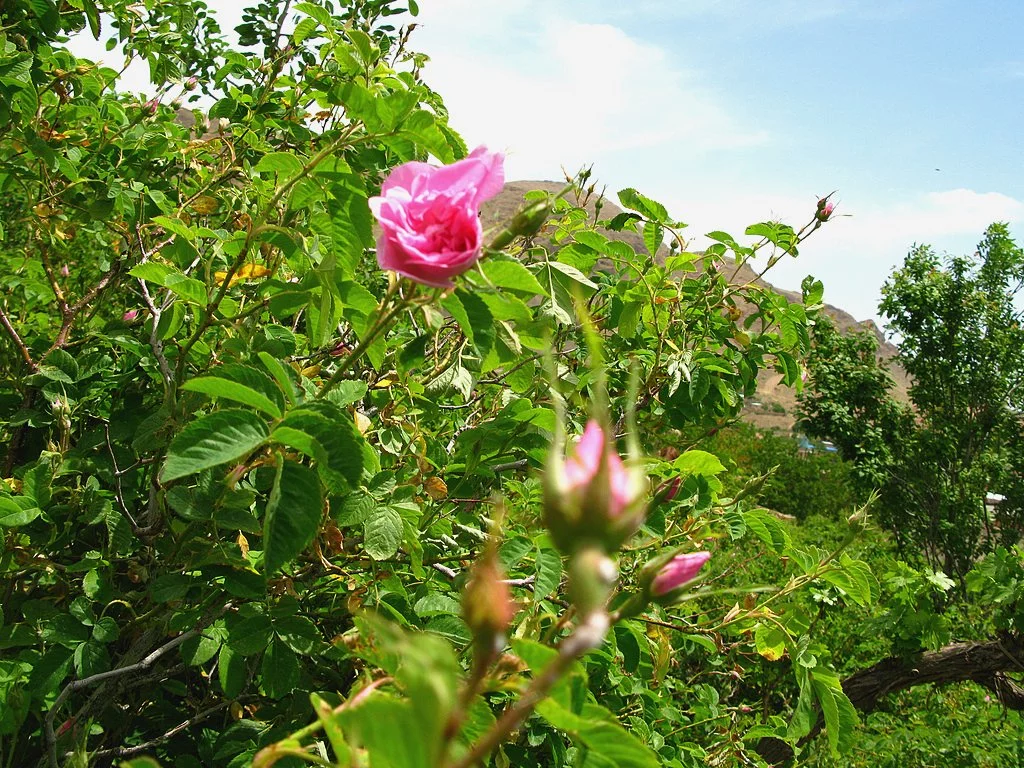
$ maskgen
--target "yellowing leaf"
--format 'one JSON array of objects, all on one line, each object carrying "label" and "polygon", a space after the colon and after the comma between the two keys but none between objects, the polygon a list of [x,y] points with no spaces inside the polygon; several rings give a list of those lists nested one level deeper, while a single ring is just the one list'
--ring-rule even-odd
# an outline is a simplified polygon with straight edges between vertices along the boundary
[{"label": "yellowing leaf", "polygon": [[445,483],[440,477],[433,476],[426,479],[423,484],[424,490],[430,498],[436,501],[446,498],[448,493],[448,489]]},{"label": "yellowing leaf", "polygon": [[359,411],[355,411],[354,416],[355,425],[361,434],[365,435],[372,427],[372,422],[366,415]]},{"label": "yellowing leaf", "polygon": [[249,552],[249,544],[247,539],[242,532],[239,532],[236,542],[240,549],[243,557],[247,557]]},{"label": "yellowing leaf", "polygon": [[201,215],[208,215],[213,213],[219,208],[219,202],[216,198],[209,196],[201,196],[192,203],[192,208]]},{"label": "yellowing leaf", "polygon": [[[234,274],[231,279],[229,288],[242,280],[262,278],[272,274],[272,270],[262,265],[248,263],[242,265]],[[227,277],[227,271],[216,271],[215,278],[218,284],[222,284]]]},{"label": "yellowing leaf", "polygon": [[310,378],[318,374],[322,367],[318,364],[301,369],[300,373],[303,377]]}]

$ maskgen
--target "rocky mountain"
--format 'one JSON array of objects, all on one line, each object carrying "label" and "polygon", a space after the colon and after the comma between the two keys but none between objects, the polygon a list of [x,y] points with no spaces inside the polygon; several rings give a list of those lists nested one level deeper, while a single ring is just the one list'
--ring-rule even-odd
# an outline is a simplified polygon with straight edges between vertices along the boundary
[{"label": "rocky mountain", "polygon": [[[795,423],[796,405],[796,394],[794,390],[781,384],[782,374],[766,369],[759,376],[757,394],[746,405],[742,418],[760,427],[785,432],[791,431]],[[565,183],[549,181],[513,181],[507,183],[502,193],[484,207],[482,217],[485,228],[507,221],[522,205],[525,194],[535,189],[557,194]],[[896,383],[896,395],[907,400],[908,376],[893,359],[897,353],[897,348],[887,340],[872,320],[860,321],[841,308],[826,303],[824,311],[843,332],[866,329],[874,333],[879,341],[879,357],[888,363]],[[752,281],[784,296],[791,302],[800,300],[800,292],[778,288],[759,278],[749,266],[743,266],[736,273],[734,280],[737,284],[745,284]],[[644,251],[643,241],[637,234],[607,232],[607,236],[627,242],[638,251]],[[601,218],[611,218],[622,210],[610,200],[604,199],[600,212]],[[586,207],[593,213],[600,193],[594,192]],[[825,293],[827,298],[829,288],[826,284]]]}]

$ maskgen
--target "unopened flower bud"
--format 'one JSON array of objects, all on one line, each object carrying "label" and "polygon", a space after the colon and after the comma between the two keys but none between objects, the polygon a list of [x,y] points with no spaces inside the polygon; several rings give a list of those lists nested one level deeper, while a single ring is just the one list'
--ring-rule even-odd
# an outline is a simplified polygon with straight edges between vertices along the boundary
[{"label": "unopened flower bud", "polygon": [[619,618],[627,618],[638,615],[648,607],[651,602],[667,605],[677,602],[683,593],[683,588],[695,579],[703,566],[710,558],[710,553],[705,551],[684,553],[677,549],[672,549],[659,555],[646,563],[640,570],[638,576],[638,591],[629,598],[617,611]]},{"label": "unopened flower bud", "polygon": [[857,510],[847,518],[847,522],[850,528],[851,534],[858,534],[862,532],[866,529],[869,515],[866,506]]},{"label": "unopened flower bud", "polygon": [[130,323],[134,321],[138,318],[139,314],[139,309],[133,309],[125,312],[122,316],[122,321],[126,323]]},{"label": "unopened flower bud", "polygon": [[662,566],[651,582],[650,591],[652,598],[658,601],[672,595],[677,595],[679,589],[694,580],[704,565],[710,559],[711,555],[708,551],[699,551],[694,553],[677,554]]},{"label": "unopened flower bud", "polygon": [[492,551],[488,552],[474,566],[472,575],[463,592],[462,606],[464,620],[473,632],[477,648],[485,654],[498,654],[504,644],[504,636],[515,615],[515,607],[508,585],[504,580],[504,575]]},{"label": "unopened flower bud", "polygon": [[149,100],[144,103],[142,109],[146,114],[151,116],[156,114],[158,110],[159,105],[159,101],[155,98]]},{"label": "unopened flower bud", "polygon": [[567,554],[596,544],[606,552],[614,552],[642,523],[644,510],[643,499],[646,479],[636,467],[627,467],[615,450],[605,430],[597,421],[592,419],[588,423],[581,438],[567,457],[563,459],[558,445],[554,446],[544,480],[544,518],[558,547]]},{"label": "unopened flower bud", "polygon": [[815,217],[818,221],[823,222],[828,221],[834,211],[835,206],[829,199],[828,197],[818,199]]},{"label": "unopened flower bud", "polygon": [[70,273],[69,268],[67,264],[63,264],[60,269],[60,273],[62,277],[69,277]]},{"label": "unopened flower bud", "polygon": [[550,214],[552,206],[550,199],[546,198],[534,202],[526,206],[516,213],[509,225],[499,233],[487,247],[491,250],[500,250],[508,246],[518,236],[528,237],[537,233],[544,224]]},{"label": "unopened flower bud", "polygon": [[189,91],[194,90],[197,86],[198,82],[198,78],[194,76],[191,76],[184,81],[183,86],[185,90]]}]

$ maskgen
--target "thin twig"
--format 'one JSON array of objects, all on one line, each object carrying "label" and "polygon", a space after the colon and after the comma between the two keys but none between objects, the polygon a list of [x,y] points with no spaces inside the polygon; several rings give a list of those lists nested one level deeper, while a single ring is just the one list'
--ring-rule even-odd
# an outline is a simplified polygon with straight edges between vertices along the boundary
[{"label": "thin twig", "polygon": [[2,307],[0,307],[0,321],[25,361],[30,373],[35,373],[37,369],[37,365],[33,360],[27,347],[19,335]]},{"label": "thin twig", "polygon": [[74,680],[65,685],[49,710],[44,721],[44,728],[50,768],[59,768],[56,746],[56,736],[53,725],[55,717],[63,704],[75,691],[132,673],[140,671],[147,671],[163,656],[173,650],[192,637],[198,635],[207,624],[230,608],[232,604],[228,603],[210,619],[194,629],[182,633],[150,653],[139,662],[92,675],[85,678]]},{"label": "thin twig", "polygon": [[206,719],[220,711],[230,707],[234,700],[222,702],[203,711],[172,728],[160,736],[142,744],[130,747],[120,747],[101,750],[90,753],[91,757],[131,757],[154,747],[166,741],[181,732]]}]

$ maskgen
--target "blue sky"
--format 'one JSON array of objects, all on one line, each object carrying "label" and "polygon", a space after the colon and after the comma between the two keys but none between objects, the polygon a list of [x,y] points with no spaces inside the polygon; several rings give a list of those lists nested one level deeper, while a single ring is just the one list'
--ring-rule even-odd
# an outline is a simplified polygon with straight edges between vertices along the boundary
[{"label": "blue sky", "polygon": [[840,217],[808,242],[800,258],[781,263],[771,280],[792,289],[810,272],[825,281],[827,299],[861,318],[874,317],[881,283],[914,242],[928,242],[941,251],[970,252],[990,221],[1010,221],[1019,237],[1024,234],[1024,47],[1024,3],[1014,2],[741,0],[541,1],[425,0],[413,42],[434,58],[424,74],[449,103],[453,122],[470,140],[508,150],[511,178],[555,178],[562,164],[571,169],[588,162],[612,191],[630,185],[666,203],[699,247],[702,232],[723,228],[738,235],[746,224],[771,217],[798,224],[811,214],[816,197],[837,189]]},{"label": "blue sky", "polygon": [[[776,217],[797,225],[812,215],[816,197],[837,190],[837,218],[808,241],[799,259],[783,261],[768,277],[779,286],[794,289],[809,272],[825,281],[826,299],[862,319],[875,316],[881,283],[914,242],[928,242],[941,251],[971,252],[990,221],[1008,221],[1024,242],[1024,35],[1024,3],[1012,0],[551,0],[423,0],[411,46],[431,56],[424,76],[449,104],[452,122],[471,143],[506,150],[509,179],[553,179],[587,164],[610,192],[629,185],[665,203],[674,216],[688,223],[693,247],[701,247],[702,233],[719,228],[739,235],[747,224]],[[236,23],[241,2],[207,0],[227,29]],[[110,58],[98,48],[80,44],[92,56]]]}]

